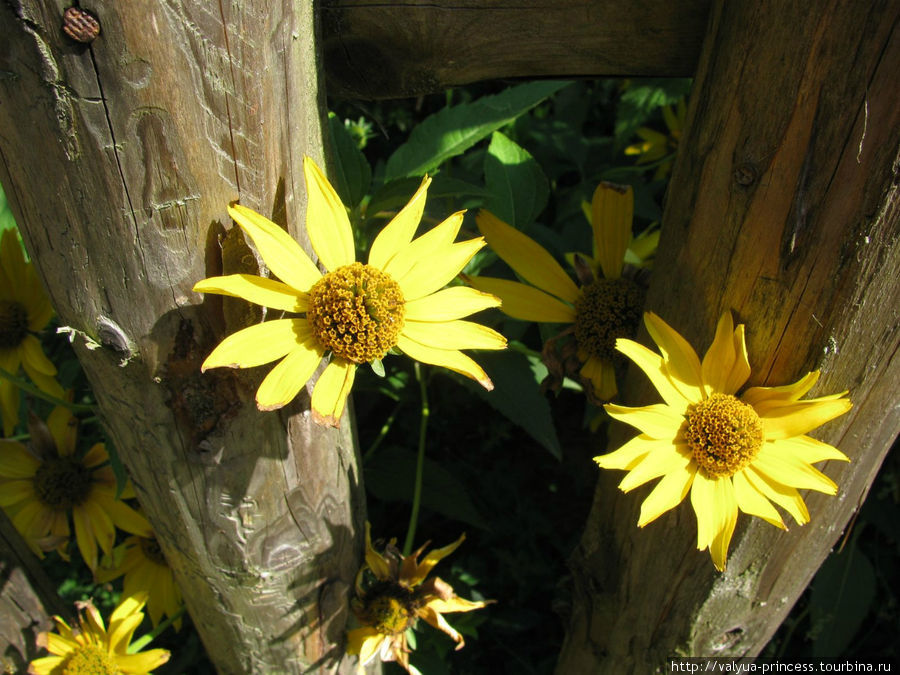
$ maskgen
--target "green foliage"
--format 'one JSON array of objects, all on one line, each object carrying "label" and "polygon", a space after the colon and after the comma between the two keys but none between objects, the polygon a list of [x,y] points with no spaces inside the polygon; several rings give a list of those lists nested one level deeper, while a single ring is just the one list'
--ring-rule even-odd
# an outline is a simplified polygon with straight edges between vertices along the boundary
[{"label": "green foliage", "polygon": [[520,228],[533,222],[546,206],[549,194],[549,180],[529,152],[498,131],[493,133],[485,158],[484,168],[485,182],[490,195],[483,206],[508,223]]}]

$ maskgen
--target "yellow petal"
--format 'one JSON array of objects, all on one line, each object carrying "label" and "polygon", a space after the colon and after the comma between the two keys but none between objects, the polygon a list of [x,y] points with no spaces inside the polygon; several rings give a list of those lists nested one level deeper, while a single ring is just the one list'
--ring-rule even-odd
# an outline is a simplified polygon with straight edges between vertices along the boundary
[{"label": "yellow petal", "polygon": [[656,404],[640,407],[628,407],[611,404],[607,404],[603,407],[611,417],[637,428],[644,434],[651,438],[665,440],[673,442],[679,437],[681,427],[684,422],[684,417],[668,406],[663,404]]},{"label": "yellow petal", "polygon": [[623,492],[628,492],[654,479],[672,472],[682,472],[690,463],[692,458],[689,452],[680,451],[679,447],[670,443],[666,444],[661,443],[653,453],[647,456],[628,473],[618,486]]},{"label": "yellow petal", "polygon": [[766,403],[784,403],[796,401],[810,390],[819,379],[820,371],[812,371],[793,384],[774,387],[751,387],[740,398],[744,402],[755,407],[759,404]]},{"label": "yellow petal", "polygon": [[591,383],[593,396],[600,401],[607,401],[615,397],[617,393],[617,387],[614,367],[612,362],[606,359],[602,359],[592,355],[588,358],[579,371],[580,376]]},{"label": "yellow petal", "polygon": [[691,504],[696,515],[698,531],[697,538],[697,548],[702,551],[709,547],[717,533],[720,519],[720,515],[716,510],[716,485],[717,479],[710,478],[702,471],[698,471],[694,478],[690,495]]},{"label": "yellow petal", "polygon": [[538,289],[514,281],[479,276],[475,277],[466,277],[467,282],[477,289],[493,294],[502,300],[500,310],[512,318],[529,321],[556,323],[573,323],[575,319],[575,311],[573,307]]},{"label": "yellow petal", "polygon": [[484,241],[480,238],[457,243],[426,255],[403,276],[393,278],[400,286],[404,299],[408,302],[426,296],[440,289],[459,274],[472,257],[484,246]]},{"label": "yellow petal", "polygon": [[[65,662],[69,660],[69,656],[48,656],[32,660],[29,665],[29,673],[35,675],[52,675],[55,673],[62,672],[62,668]],[[48,634],[48,641],[53,635],[55,634]]]},{"label": "yellow petal", "polygon": [[647,311],[644,315],[644,321],[650,335],[659,348],[671,382],[682,394],[688,401],[695,402],[703,401],[701,363],[695,351],[686,340],[657,315]]},{"label": "yellow petal", "polygon": [[736,498],[739,509],[749,515],[756,516],[781,529],[786,529],[781,516],[764,494],[753,487],[742,470],[736,473],[732,478]]},{"label": "yellow petal", "polygon": [[413,241],[395,254],[382,270],[394,278],[402,278],[415,266],[429,255],[447,250],[453,243],[463,222],[463,212],[457,212],[446,219],[441,223]]},{"label": "yellow petal", "polygon": [[269,269],[286,284],[299,291],[307,291],[321,277],[321,273],[309,257],[289,234],[275,223],[249,208],[237,204],[228,208],[229,215],[250,237]]},{"label": "yellow petal", "polygon": [[21,502],[29,500],[34,500],[39,498],[35,491],[34,482],[31,478],[27,480],[19,480],[3,481],[0,491],[0,507],[6,508]]},{"label": "yellow petal", "polygon": [[9,479],[32,479],[41,463],[38,459],[31,455],[21,443],[8,440],[0,440],[0,478]]},{"label": "yellow petal", "polygon": [[851,400],[844,398],[837,399],[829,398],[825,400],[817,400],[801,401],[760,414],[763,427],[764,436],[767,441],[779,440],[803,435],[821,425],[845,413],[851,409],[852,405]]},{"label": "yellow petal", "polygon": [[[437,563],[451,554],[465,541],[465,534],[462,534],[457,540],[446,546],[431,551],[423,558],[422,562],[415,565],[415,571],[406,577],[410,585],[416,585],[425,579]],[[413,555],[412,560],[415,561]],[[407,560],[411,559],[408,556]]]},{"label": "yellow petal", "polygon": [[716,482],[715,501],[715,508],[720,517],[717,530],[709,546],[710,554],[715,566],[720,572],[725,570],[729,546],[737,522],[738,508],[732,481],[727,479],[720,479]]},{"label": "yellow petal", "polygon": [[570,303],[574,303],[580,292],[575,284],[549,252],[529,237],[499,219],[488,211],[481,210],[476,217],[477,224],[494,250],[517,274],[530,283]]},{"label": "yellow petal", "polygon": [[359,654],[360,665],[362,666],[370,662],[378,652],[380,647],[386,636],[380,633],[375,629],[369,626],[366,626],[348,631],[347,636],[347,653],[353,655]]},{"label": "yellow petal", "polygon": [[305,156],[303,162],[307,191],[306,228],[313,248],[321,261],[329,272],[356,261],[353,234],[348,217],[346,208],[330,183],[316,164],[310,157]]},{"label": "yellow petal", "polygon": [[57,374],[57,369],[44,353],[39,340],[34,335],[26,335],[20,345],[22,360],[25,367],[29,366],[36,371],[49,376],[53,376]]},{"label": "yellow petal", "polygon": [[[746,375],[742,381],[738,381],[743,370],[735,339],[736,334],[730,311],[726,311],[719,319],[714,340],[704,356],[702,363],[702,378],[707,396],[715,392],[734,394],[743,384],[749,374],[749,364],[747,364]],[[743,330],[741,325],[741,342],[743,342]],[[746,359],[746,351],[744,347],[743,355]]]},{"label": "yellow petal", "polygon": [[452,638],[457,644],[457,649],[461,648],[464,644],[463,636],[451,626],[441,614],[434,609],[431,602],[424,607],[418,610],[418,615],[435,628],[443,632]]},{"label": "yellow petal", "polygon": [[459,320],[439,322],[426,322],[406,320],[402,329],[401,334],[420,343],[431,347],[448,350],[471,349],[487,349],[491,350],[502,349],[506,348],[506,338],[492,329],[477,323],[463,320]]},{"label": "yellow petal", "polygon": [[225,276],[213,277],[202,280],[193,287],[194,292],[211,293],[225,295],[242,299],[255,304],[290,312],[305,312],[308,305],[308,294],[278,281],[253,275],[241,274],[234,274]]},{"label": "yellow petal", "polygon": [[116,655],[116,663],[122,672],[126,675],[143,675],[151,672],[167,662],[172,654],[167,650],[158,648],[134,654]]},{"label": "yellow petal", "polygon": [[609,279],[619,278],[622,271],[624,256],[632,235],[633,205],[633,193],[632,188],[605,182],[601,182],[595,190],[591,203],[592,216],[591,221],[594,234],[596,255],[605,277]]},{"label": "yellow petal", "polygon": [[631,439],[615,451],[600,456],[594,457],[594,461],[603,469],[619,469],[630,470],[651,453],[671,446],[671,441],[654,439],[644,435],[640,435]]},{"label": "yellow petal", "polygon": [[257,324],[241,330],[227,337],[212,351],[201,366],[202,371],[217,367],[247,368],[264,364],[281,358],[300,345],[311,341],[311,329],[308,322],[304,317],[299,319],[281,319]]},{"label": "yellow petal", "polygon": [[831,495],[837,494],[837,486],[833,481],[818,470],[789,453],[779,451],[780,442],[764,443],[752,463],[754,470],[782,484],[799,489],[811,489]]},{"label": "yellow petal", "polygon": [[295,398],[298,393],[310,379],[324,356],[324,351],[311,339],[295,346],[266,376],[257,391],[256,400],[258,409],[265,411],[274,410],[284,406]]},{"label": "yellow petal", "polygon": [[697,471],[697,465],[692,460],[687,466],[672,471],[664,476],[657,484],[642,504],[638,523],[638,527],[643,527],[657,518],[663,513],[673,508],[683,501],[691,487]]},{"label": "yellow petal", "polygon": [[428,346],[411,339],[401,334],[398,339],[397,347],[410,357],[417,361],[443,367],[466,376],[476,381],[489,391],[493,389],[493,385],[490,379],[481,367],[474,361],[460,351],[440,349]]},{"label": "yellow petal", "polygon": [[500,306],[501,302],[497,296],[464,286],[454,286],[406,303],[405,308],[405,320],[439,322],[458,319],[486,309]]},{"label": "yellow petal", "polygon": [[124,502],[120,500],[114,500],[104,507],[113,522],[119,529],[145,538],[149,538],[153,536],[152,528],[146,518],[140,513],[129,506]]},{"label": "yellow petal", "polygon": [[366,563],[378,580],[382,581],[387,580],[390,576],[390,566],[383,556],[375,550],[372,544],[370,523],[367,520],[365,530],[366,542],[365,557]]},{"label": "yellow petal", "polygon": [[648,377],[665,402],[673,409],[683,414],[691,402],[673,385],[668,376],[668,372],[664,367],[664,363],[662,357],[644,346],[634,341],[618,337],[616,341],[616,350],[625,355],[641,369]]},{"label": "yellow petal", "polygon": [[846,455],[835,447],[808,436],[803,435],[777,441],[776,446],[779,452],[785,452],[789,453],[801,461],[811,464],[828,460],[851,461]]},{"label": "yellow petal", "polygon": [[411,242],[421,219],[425,206],[427,190],[431,182],[431,177],[425,176],[416,192],[410,200],[392,220],[383,228],[374,241],[369,252],[368,264],[380,269],[384,270],[393,257]]},{"label": "yellow petal", "polygon": [[333,358],[323,372],[316,384],[313,393],[311,403],[313,418],[317,423],[335,427],[339,426],[341,417],[355,377],[356,365],[340,358]]},{"label": "yellow petal", "polygon": [[788,512],[800,526],[810,521],[810,516],[804,501],[796,489],[782,484],[759,472],[758,473],[752,465],[744,469],[743,473],[751,486],[767,498],[780,506]]}]

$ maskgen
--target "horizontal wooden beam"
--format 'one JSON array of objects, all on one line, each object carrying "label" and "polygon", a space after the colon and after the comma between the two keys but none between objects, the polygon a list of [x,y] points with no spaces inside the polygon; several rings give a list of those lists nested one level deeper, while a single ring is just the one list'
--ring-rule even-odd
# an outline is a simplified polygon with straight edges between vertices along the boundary
[{"label": "horizontal wooden beam", "polygon": [[324,0],[320,6],[325,69],[329,94],[352,98],[379,99],[409,97],[484,80],[515,78],[555,78],[617,76],[693,76],[697,64],[709,12],[709,0],[685,0],[675,3],[664,0],[641,0],[613,2],[606,0],[522,0],[508,3],[488,2],[484,0],[416,0],[379,2],[371,0]]}]

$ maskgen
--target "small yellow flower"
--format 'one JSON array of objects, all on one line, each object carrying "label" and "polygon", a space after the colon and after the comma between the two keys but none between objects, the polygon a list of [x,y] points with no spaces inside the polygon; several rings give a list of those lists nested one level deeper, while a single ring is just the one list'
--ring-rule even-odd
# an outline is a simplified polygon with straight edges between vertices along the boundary
[{"label": "small yellow flower", "polygon": [[641,165],[660,161],[653,179],[664,179],[669,173],[672,167],[675,153],[681,138],[686,118],[686,106],[685,99],[681,98],[677,103],[675,109],[668,105],[662,107],[664,121],[668,130],[668,134],[664,134],[647,127],[642,127],[636,130],[637,135],[641,138],[642,142],[628,146],[625,150],[626,155],[638,157],[637,164]]},{"label": "small yellow flower", "polygon": [[[97,544],[105,553],[110,554],[114,545],[116,527],[135,534],[150,536],[152,531],[146,519],[116,496],[116,481],[105,446],[101,443],[95,444],[82,458],[76,455],[76,421],[67,409],[57,406],[50,415],[46,425],[33,417],[29,425],[31,440],[28,448],[14,441],[0,439],[0,505],[9,513],[13,523],[35,553],[42,557],[44,552],[56,548],[62,557],[68,560],[66,549],[70,538],[70,514],[74,524],[77,544],[87,566],[94,571],[98,564]],[[121,498],[135,497],[130,484],[122,491]]]},{"label": "small yellow flower", "polygon": [[[634,280],[623,275],[625,257],[632,239],[633,201],[632,188],[602,182],[595,191],[591,206],[591,220],[594,237],[594,257],[590,262],[590,269],[577,275],[584,285],[579,288],[549,252],[529,237],[484,210],[475,219],[491,247],[528,284],[480,276],[467,279],[475,288],[498,296],[502,301],[501,311],[518,320],[570,324],[556,339],[574,335],[574,348],[563,349],[563,359],[573,362],[559,367],[560,372],[578,377],[584,385],[589,399],[596,402],[611,400],[617,392],[614,362],[615,339],[635,334],[644,300],[644,288]],[[556,370],[553,356],[545,346],[545,362],[552,373]]]},{"label": "small yellow flower", "polygon": [[797,489],[811,489],[834,496],[838,486],[811,464],[827,460],[850,461],[841,451],[804,434],[852,408],[844,393],[799,401],[815,385],[820,373],[813,371],[793,384],[775,387],[752,387],[736,396],[751,374],[742,324],[735,328],[729,311],[719,319],[714,341],[701,361],[691,346],[656,314],[645,313],[644,322],[662,355],[628,339],[617,340],[617,349],[631,359],[650,379],[665,402],[636,408],[608,404],[605,408],[612,417],[635,427],[642,433],[612,453],[594,458],[601,468],[628,470],[619,486],[625,493],[651,480],[663,477],[643,502],[638,524],[641,528],[681,502],[688,494],[698,520],[698,550],[709,549],[715,568],[724,570],[729,546],[739,511],[761,518],[780,529],[787,529],[773,502],[789,512],[800,526],[810,520],[809,512]]},{"label": "small yellow flower", "polygon": [[144,652],[129,653],[129,646],[134,632],[142,622],[144,614],[140,611],[147,596],[125,597],[111,614],[108,631],[98,611],[91,602],[79,603],[80,607],[78,626],[74,629],[58,616],[53,617],[57,624],[57,633],[41,633],[38,638],[38,646],[46,648],[52,655],[32,660],[27,671],[31,675],[146,675],[169,660],[170,652],[164,649],[154,649]]},{"label": "small yellow flower", "polygon": [[[163,616],[172,617],[178,613],[182,605],[182,597],[180,589],[155,537],[132,536],[127,538],[122,545],[115,548],[111,557],[115,564],[110,567],[100,567],[95,575],[98,583],[105,583],[124,575],[123,597],[143,595],[148,595],[147,608],[153,627],[158,625]],[[181,623],[180,617],[173,622],[175,629],[180,631]]]},{"label": "small yellow flower", "polygon": [[[26,262],[14,230],[6,229],[0,238],[0,368],[13,375],[18,375],[20,364],[28,376],[41,390],[58,398],[63,398],[64,391],[56,380],[57,369],[44,354],[36,333],[44,329],[53,315],[53,311],[32,263]],[[19,416],[19,393],[17,387],[10,381],[0,378],[0,413],[2,417],[4,435],[10,435],[18,422]]]},{"label": "small yellow flower", "polygon": [[482,608],[493,601],[471,601],[458,597],[451,586],[437,577],[425,579],[438,562],[455,551],[465,539],[465,534],[448,546],[431,551],[419,562],[419,557],[428,545],[427,543],[407,557],[397,550],[393,539],[388,545],[383,556],[373,548],[369,526],[367,522],[365,563],[356,578],[356,597],[353,602],[353,609],[362,626],[348,632],[347,653],[359,655],[359,673],[364,673],[364,667],[379,654],[382,661],[395,661],[412,674],[406,632],[420,618],[450,636],[457,644],[457,650],[464,646],[463,636],[449,625],[443,614],[454,612],[466,612]]},{"label": "small yellow flower", "polygon": [[251,237],[264,261],[280,281],[241,273],[207,279],[195,284],[194,291],[239,297],[253,303],[304,316],[273,320],[246,328],[226,338],[208,357],[202,367],[251,367],[282,359],[264,379],[255,396],[260,410],[273,410],[288,404],[308,381],[324,357],[331,357],[313,390],[311,405],[316,422],[338,425],[359,364],[378,361],[395,347],[417,361],[445,367],[470,377],[490,390],[493,385],[482,368],[460,349],[503,349],[506,339],[486,326],[460,319],[485,308],[498,306],[499,299],[463,286],[441,289],[457,275],[485,242],[480,238],[454,243],[463,219],[463,212],[455,213],[427,233],[413,239],[422,215],[430,179],[426,177],[410,201],[379,234],[371,246],[367,265],[355,261],[353,235],[345,207],[317,165],[308,157],[303,160],[308,196],[306,224],[311,244],[328,273],[323,275],[302,249],[283,229],[251,209],[238,205],[228,208],[232,218]]}]

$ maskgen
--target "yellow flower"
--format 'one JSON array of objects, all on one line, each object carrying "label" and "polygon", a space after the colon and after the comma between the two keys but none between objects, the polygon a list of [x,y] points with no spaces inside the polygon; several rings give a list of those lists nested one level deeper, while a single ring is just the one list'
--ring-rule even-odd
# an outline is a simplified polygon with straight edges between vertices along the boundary
[{"label": "yellow flower", "polygon": [[529,237],[484,210],[477,215],[477,223],[491,247],[528,284],[480,276],[467,279],[473,287],[502,298],[501,311],[515,319],[571,325],[553,340],[574,335],[574,347],[563,348],[563,365],[557,368],[554,355],[545,347],[544,356],[548,369],[581,379],[589,398],[595,402],[611,400],[617,392],[614,362],[615,339],[635,334],[644,300],[644,287],[623,275],[625,256],[632,238],[633,189],[603,182],[595,190],[591,207],[594,238],[594,255],[589,270],[578,270],[579,262],[576,254],[576,270],[583,285],[579,288],[549,252]]},{"label": "yellow flower", "polygon": [[37,646],[45,647],[51,655],[30,662],[28,673],[32,675],[146,675],[169,660],[170,652],[164,649],[154,649],[144,652],[129,653],[128,649],[134,632],[141,623],[144,615],[140,610],[146,600],[146,596],[124,598],[112,613],[107,630],[98,610],[89,602],[80,604],[78,627],[72,629],[60,616],[53,617],[57,624],[57,633],[40,633]]},{"label": "yellow flower", "polygon": [[283,229],[251,209],[238,205],[228,208],[231,216],[253,240],[262,258],[279,280],[241,274],[205,279],[194,286],[195,291],[235,296],[257,304],[305,316],[273,320],[246,328],[226,338],[208,357],[202,367],[251,367],[282,359],[264,379],[255,396],[260,410],[273,410],[288,404],[311,377],[324,357],[332,355],[314,388],[311,404],[316,422],[338,425],[359,364],[379,361],[395,347],[418,361],[445,367],[469,377],[491,390],[493,384],[480,366],[459,350],[505,348],[505,338],[489,328],[460,318],[500,303],[495,297],[464,287],[444,288],[484,244],[481,238],[454,243],[463,219],[463,212],[455,213],[424,235],[412,239],[422,215],[430,179],[426,178],[409,202],[380,233],[371,246],[367,265],[355,261],[353,233],[343,204],[316,164],[308,157],[303,160],[308,196],[306,226],[311,244],[328,273],[323,275],[302,249]]},{"label": "yellow flower", "polygon": [[[0,506],[7,510],[15,526],[35,553],[42,557],[43,552],[56,548],[62,557],[68,561],[66,549],[70,538],[69,515],[74,522],[77,545],[85,562],[93,571],[98,565],[97,545],[107,554],[111,553],[115,538],[115,527],[144,536],[151,536],[151,529],[146,519],[116,496],[116,482],[106,449],[102,443],[95,444],[83,457],[76,456],[76,421],[67,409],[57,406],[50,415],[46,425],[33,417],[29,425],[31,440],[28,448],[14,441],[0,439]],[[121,493],[123,499],[135,496],[129,484]]]},{"label": "yellow flower", "polygon": [[[0,368],[13,376],[19,373],[20,364],[30,379],[44,392],[63,399],[64,391],[55,379],[57,369],[44,354],[39,339],[34,335],[45,328],[54,313],[32,263],[26,262],[14,230],[8,229],[3,231],[0,241]],[[18,422],[19,416],[19,395],[17,387],[10,381],[0,378],[0,413],[2,417],[4,435],[10,435]]]},{"label": "yellow flower", "polygon": [[448,546],[430,551],[419,563],[418,558],[428,545],[427,543],[407,557],[397,550],[394,539],[388,545],[383,556],[372,547],[370,527],[367,522],[365,562],[356,579],[356,597],[353,602],[353,609],[362,626],[348,632],[347,653],[359,655],[359,673],[364,673],[364,667],[379,654],[382,661],[396,661],[412,674],[414,670],[410,665],[406,632],[420,618],[450,636],[457,644],[457,650],[464,646],[463,636],[449,625],[443,615],[452,612],[466,612],[482,608],[493,601],[471,601],[458,597],[451,586],[437,577],[425,579],[438,562],[455,551],[465,539],[465,534]]},{"label": "yellow flower", "polygon": [[612,417],[637,428],[642,433],[612,453],[594,458],[602,468],[628,470],[619,486],[625,493],[655,478],[663,477],[642,504],[638,527],[642,527],[681,502],[688,493],[698,520],[698,550],[709,549],[715,567],[723,571],[739,511],[759,517],[780,529],[787,529],[773,502],[789,512],[800,526],[809,521],[809,512],[797,489],[811,489],[834,496],[838,486],[811,464],[827,460],[850,461],[841,451],[804,434],[852,408],[844,393],[799,401],[816,383],[820,372],[812,372],[793,384],[775,387],[752,387],[736,396],[751,374],[742,324],[735,328],[729,311],[719,319],[714,341],[701,361],[691,346],[656,314],[645,313],[645,323],[661,355],[631,340],[619,339],[616,346],[650,378],[665,403],[634,408],[608,404],[605,408]]},{"label": "yellow flower", "polygon": [[625,150],[625,154],[631,156],[638,156],[637,164],[641,165],[660,161],[653,179],[662,179],[666,177],[671,169],[684,126],[686,115],[686,104],[683,97],[677,102],[675,111],[668,105],[662,107],[664,121],[668,130],[668,134],[664,134],[647,127],[640,127],[636,132],[643,142],[628,146]]},{"label": "yellow flower", "polygon": [[[174,617],[179,611],[182,604],[182,597],[180,589],[155,537],[132,536],[127,538],[123,544],[114,549],[112,559],[115,564],[110,568],[100,567],[95,575],[98,583],[104,583],[124,575],[123,597],[148,594],[147,608],[153,627],[157,626],[163,616]],[[181,623],[180,617],[173,622],[175,629],[180,631]]]}]

